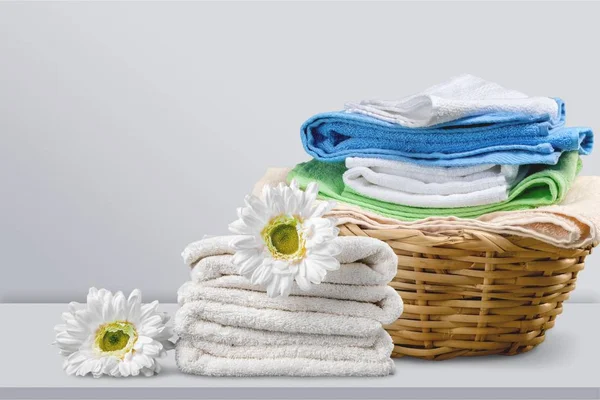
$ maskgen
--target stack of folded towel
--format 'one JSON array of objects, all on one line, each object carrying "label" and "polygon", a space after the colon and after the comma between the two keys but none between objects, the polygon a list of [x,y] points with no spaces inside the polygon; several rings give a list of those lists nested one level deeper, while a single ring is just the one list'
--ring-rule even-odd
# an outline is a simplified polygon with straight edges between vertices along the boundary
[{"label": "stack of folded towel", "polygon": [[191,281],[185,283],[178,292],[178,301],[181,306],[175,317],[175,330],[179,337],[176,358],[178,366],[183,372],[211,376],[265,376],[269,375],[306,376],[382,376],[392,374],[395,366],[390,357],[393,347],[392,341],[381,325],[394,322],[402,314],[402,301],[396,291],[387,285],[396,274],[397,257],[388,245],[378,240],[366,237],[339,237],[335,239],[342,250],[338,258],[341,265],[339,270],[329,272],[322,284],[313,286],[309,291],[302,291],[295,285],[289,297],[269,298],[262,287],[254,285],[239,274],[232,261],[234,252],[231,244],[236,236],[209,237],[191,244],[182,253],[184,260],[191,268]]},{"label": "stack of folded towel", "polygon": [[463,75],[399,101],[366,101],[356,104],[347,104],[344,111],[320,114],[311,118],[302,126],[301,133],[305,149],[315,159],[298,165],[289,174],[289,179],[296,178],[302,187],[313,181],[319,182],[321,198],[334,200],[401,221],[412,221],[434,216],[453,216],[465,218],[476,218],[492,212],[528,209],[555,204],[563,200],[581,168],[580,155],[590,154],[594,136],[588,127],[565,127],[565,108],[562,100],[544,97],[531,97],[470,75]]}]

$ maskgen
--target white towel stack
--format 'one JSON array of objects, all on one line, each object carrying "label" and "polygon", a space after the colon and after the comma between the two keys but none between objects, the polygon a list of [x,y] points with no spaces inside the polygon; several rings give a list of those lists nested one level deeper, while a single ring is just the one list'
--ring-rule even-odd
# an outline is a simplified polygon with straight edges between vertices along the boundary
[{"label": "white towel stack", "polygon": [[[391,160],[364,158],[346,158],[346,171],[343,177],[345,184],[358,193],[377,200],[408,206],[427,208],[452,208],[486,205],[507,201],[511,188],[522,180],[528,173],[528,165],[477,165],[473,167],[433,167]],[[396,100],[365,100],[358,103],[346,103],[345,108],[346,112],[362,114],[408,128],[429,128],[443,123],[492,114],[516,114],[537,117],[548,116],[557,123],[561,115],[556,100],[546,97],[532,97],[471,75],[463,74],[413,95]],[[458,134],[456,140],[462,140]]]},{"label": "white towel stack", "polygon": [[507,200],[510,189],[524,178],[529,169],[527,165],[480,165],[465,167],[430,167],[392,160],[365,158],[346,158],[347,169],[343,176],[344,183],[359,193],[375,199],[408,206],[441,208],[464,207],[491,204]]},{"label": "white towel stack", "polygon": [[269,298],[263,288],[252,284],[238,273],[232,261],[234,251],[230,245],[235,236],[210,237],[191,244],[183,252],[184,261],[192,268],[190,281],[185,283],[178,292],[178,301],[181,306],[175,317],[175,330],[180,339],[177,344],[177,363],[182,372],[212,376],[383,376],[394,372],[394,364],[390,357],[393,347],[392,340],[381,326],[396,320],[402,314],[402,301],[396,291],[386,285],[396,275],[397,257],[388,245],[376,239],[361,237],[336,237],[342,251],[338,258],[341,264],[340,269],[328,273],[323,283],[305,292],[294,286],[289,297]]}]

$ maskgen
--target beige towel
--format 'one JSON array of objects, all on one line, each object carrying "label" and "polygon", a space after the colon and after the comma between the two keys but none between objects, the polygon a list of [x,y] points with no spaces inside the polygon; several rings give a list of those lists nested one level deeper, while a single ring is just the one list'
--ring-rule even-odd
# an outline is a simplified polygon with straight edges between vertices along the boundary
[{"label": "beige towel", "polygon": [[[426,232],[437,233],[467,229],[474,229],[499,234],[516,235],[534,238],[559,247],[568,248],[586,247],[600,240],[600,177],[592,176],[580,176],[574,181],[573,185],[563,201],[559,205],[546,206],[531,210],[489,213],[476,219],[466,219],[454,217],[432,217],[416,221],[400,221],[382,216],[355,206],[339,203],[327,216],[336,218],[338,224],[352,223],[368,229],[418,229]],[[290,168],[270,168],[256,185],[253,191],[255,195],[260,195],[262,187],[266,184],[273,184],[285,181]]]}]

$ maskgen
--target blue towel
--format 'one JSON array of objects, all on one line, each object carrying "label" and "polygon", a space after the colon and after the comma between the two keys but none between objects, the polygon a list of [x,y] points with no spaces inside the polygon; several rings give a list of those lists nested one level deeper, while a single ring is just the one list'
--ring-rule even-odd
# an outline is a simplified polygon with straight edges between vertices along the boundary
[{"label": "blue towel", "polygon": [[426,128],[408,128],[364,115],[344,112],[334,112],[319,114],[306,121],[301,128],[302,143],[309,154],[320,161],[333,162],[343,161],[348,157],[383,158],[433,166],[465,166],[483,164],[517,165],[526,164],[556,164],[563,151],[578,150],[580,154],[589,154],[593,145],[593,133],[589,127],[565,127],[564,103],[560,99],[556,99],[561,111],[559,120],[552,120],[547,116],[498,113],[470,117]]}]

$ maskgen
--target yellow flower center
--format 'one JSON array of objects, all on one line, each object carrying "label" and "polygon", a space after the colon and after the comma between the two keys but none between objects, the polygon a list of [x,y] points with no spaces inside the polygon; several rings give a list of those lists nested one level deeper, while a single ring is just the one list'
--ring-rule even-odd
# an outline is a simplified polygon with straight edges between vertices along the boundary
[{"label": "yellow flower center", "polygon": [[97,330],[95,336],[95,349],[103,355],[111,355],[122,358],[127,353],[131,351],[138,337],[137,332],[133,324],[127,321],[115,321],[100,326]]},{"label": "yellow flower center", "polygon": [[306,250],[305,245],[305,241],[298,229],[298,225],[302,223],[298,218],[285,215],[281,215],[272,219],[265,227],[261,233],[261,235],[267,247],[273,258],[287,260],[298,260],[304,257]]},{"label": "yellow flower center", "polygon": [[126,346],[129,341],[130,336],[126,332],[125,334],[122,330],[118,330],[113,332],[109,331],[105,332],[103,337],[100,343],[99,342],[99,347],[104,351],[110,351],[121,350]]}]

